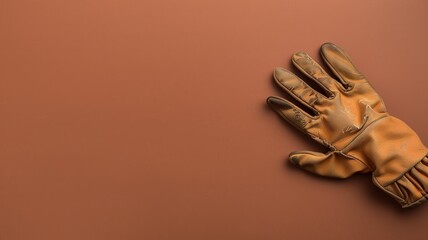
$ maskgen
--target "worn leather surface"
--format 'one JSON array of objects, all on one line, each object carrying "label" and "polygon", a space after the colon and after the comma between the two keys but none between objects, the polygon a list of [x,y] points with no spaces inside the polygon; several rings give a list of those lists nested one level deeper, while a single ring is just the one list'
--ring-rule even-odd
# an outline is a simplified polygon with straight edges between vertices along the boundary
[{"label": "worn leather surface", "polygon": [[270,106],[287,121],[316,141],[331,149],[328,153],[305,151],[292,152],[289,157],[290,161],[304,169],[319,175],[331,177],[346,178],[355,173],[361,173],[372,172],[374,183],[392,196],[405,207],[411,206],[424,201],[428,190],[428,170],[425,157],[428,151],[414,131],[402,121],[390,115],[387,111],[383,101],[366,79],[354,65],[347,54],[339,47],[331,43],[326,43],[321,46],[321,57],[334,75],[329,74],[305,52],[298,52],[292,56],[292,64],[306,76],[308,81],[313,81],[319,85],[323,91],[317,91],[296,75],[284,68],[278,68],[273,72],[276,83],[302,105],[306,107],[308,111],[281,97],[270,97],[266,100]]}]

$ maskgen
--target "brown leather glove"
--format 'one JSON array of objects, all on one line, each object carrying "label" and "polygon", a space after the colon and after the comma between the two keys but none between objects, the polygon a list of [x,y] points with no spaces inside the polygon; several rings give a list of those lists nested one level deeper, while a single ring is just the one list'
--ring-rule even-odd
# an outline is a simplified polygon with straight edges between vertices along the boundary
[{"label": "brown leather glove", "polygon": [[355,173],[361,173],[372,172],[373,182],[380,188],[395,198],[404,208],[424,202],[427,198],[428,186],[428,150],[414,131],[399,119],[389,115],[381,98],[370,85],[365,78],[355,67],[346,53],[338,47],[331,43],[324,43],[321,48],[321,56],[336,78],[331,77],[312,59],[306,53],[300,52],[293,55],[292,62],[300,71],[320,85],[326,91],[325,95],[316,91],[295,75],[284,68],[277,68],[274,73],[274,79],[282,88],[298,101],[314,112],[313,116],[292,103],[280,97],[270,97],[266,100],[270,106],[287,121],[312,138],[330,149],[327,154],[310,151],[297,151],[290,154],[289,159],[298,166],[316,174],[329,177],[346,178]]}]

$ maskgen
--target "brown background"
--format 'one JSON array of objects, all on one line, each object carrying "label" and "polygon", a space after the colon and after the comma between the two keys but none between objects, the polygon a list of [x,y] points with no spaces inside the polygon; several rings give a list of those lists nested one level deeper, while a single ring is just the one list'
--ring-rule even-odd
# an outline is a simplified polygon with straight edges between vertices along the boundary
[{"label": "brown background", "polygon": [[0,0],[0,240],[37,239],[187,239],[425,239],[428,216],[428,204],[406,211],[374,186],[369,175],[356,176],[344,181],[331,180],[312,176],[286,163],[288,152],[319,147],[278,118],[265,104],[266,96],[282,94],[272,85],[271,72],[275,66],[290,67],[290,56],[297,51],[306,51],[318,60],[318,47],[327,40],[343,47],[385,100],[391,114],[401,118],[417,131],[424,142],[428,144],[427,111],[428,1],[340,1],[216,0],[148,1],[126,0],[58,1]]}]

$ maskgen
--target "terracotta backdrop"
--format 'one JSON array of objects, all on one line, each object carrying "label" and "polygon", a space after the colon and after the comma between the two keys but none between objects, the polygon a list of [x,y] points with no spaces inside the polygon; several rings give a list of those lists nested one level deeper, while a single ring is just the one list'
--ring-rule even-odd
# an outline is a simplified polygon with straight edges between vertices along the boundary
[{"label": "terracotta backdrop", "polygon": [[158,1],[114,0],[57,1],[53,0],[0,0],[0,240],[66,240],[107,239],[146,240],[183,239],[187,240],[250,239],[426,239],[428,204],[415,209],[402,210],[392,199],[374,186],[368,174],[341,181],[315,177],[287,164],[286,157],[290,151],[320,149],[317,145],[277,117],[264,103],[268,95],[280,95],[271,78],[273,67],[281,66],[290,67],[290,57],[296,51],[306,51],[318,60],[318,48],[323,42],[331,41],[344,48],[384,99],[391,114],[405,120],[428,145],[427,110],[428,2],[423,0],[381,1],[361,0],[357,1],[225,0],[162,0]]}]

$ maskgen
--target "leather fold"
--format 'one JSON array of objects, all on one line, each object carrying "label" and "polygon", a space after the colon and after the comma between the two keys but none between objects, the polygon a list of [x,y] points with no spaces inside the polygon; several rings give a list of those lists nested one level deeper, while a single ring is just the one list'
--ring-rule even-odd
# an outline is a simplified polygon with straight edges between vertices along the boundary
[{"label": "leather fold", "polygon": [[[404,208],[415,206],[427,201],[428,195],[428,158],[426,155],[421,161],[408,171],[402,175],[399,179],[386,186],[378,186],[380,187],[394,197],[402,206]],[[378,185],[380,183],[374,182]]]}]

